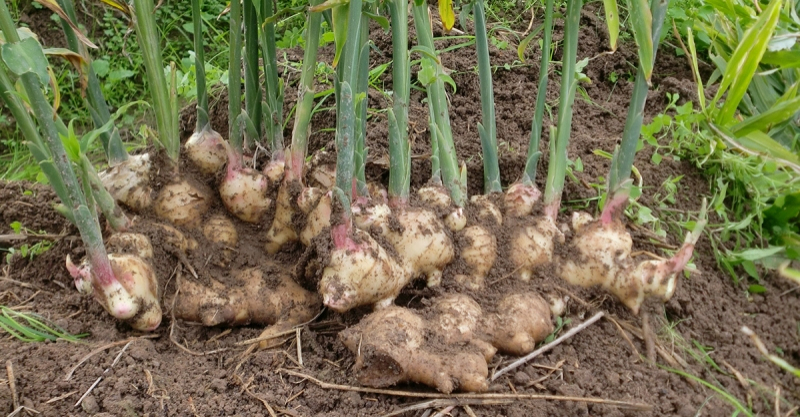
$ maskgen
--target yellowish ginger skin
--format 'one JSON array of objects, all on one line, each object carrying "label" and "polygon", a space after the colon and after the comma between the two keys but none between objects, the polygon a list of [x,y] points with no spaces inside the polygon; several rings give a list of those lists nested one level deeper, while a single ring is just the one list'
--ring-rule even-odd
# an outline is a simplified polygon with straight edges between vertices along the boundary
[{"label": "yellowish ginger skin", "polygon": [[[305,246],[309,246],[313,238],[320,234],[323,229],[330,226],[331,206],[332,193],[328,192],[319,197],[312,195],[308,197],[311,200],[318,198],[316,205],[308,213],[306,224],[303,230],[300,234],[300,240]],[[312,205],[307,203],[303,202],[302,207]]]},{"label": "yellowish ginger skin", "polygon": [[223,325],[236,326],[252,324],[267,325],[296,325],[308,321],[317,314],[320,306],[318,296],[302,288],[287,276],[283,274],[277,278],[265,277],[261,269],[251,268],[239,272],[234,279],[240,284],[231,288],[212,278],[209,286],[185,277],[180,283],[180,289],[176,297],[174,311],[176,318],[209,326]]},{"label": "yellowish ginger skin", "polygon": [[276,209],[274,218],[271,226],[267,233],[265,248],[267,253],[272,254],[277,253],[284,244],[298,240],[298,235],[292,223],[292,218],[294,214],[294,210],[291,203],[289,187],[285,182],[279,189],[276,201]]},{"label": "yellowish ginger skin", "polygon": [[238,242],[238,233],[232,221],[227,217],[223,215],[214,215],[206,221],[203,230],[203,234],[208,241],[222,245],[221,257],[219,261],[221,265],[228,265],[233,258]]},{"label": "yellowish ginger skin", "polygon": [[479,304],[465,294],[448,294],[434,300],[430,308],[435,314],[435,318],[431,320],[438,334],[442,335],[444,342],[449,344],[456,343],[469,343],[475,346],[482,352],[487,363],[491,361],[497,350],[492,344],[484,339],[484,314]]},{"label": "yellowish ginger skin", "polygon": [[450,393],[456,390],[471,392],[482,392],[488,389],[488,368],[482,353],[477,350],[461,350],[456,353],[450,352],[440,352],[425,346],[426,339],[425,335],[429,322],[409,309],[393,306],[377,311],[366,317],[358,324],[340,333],[340,337],[347,348],[356,355],[355,370],[361,383],[373,387],[385,387],[404,382],[416,382],[431,386],[444,393]]},{"label": "yellowish ginger skin", "polygon": [[160,190],[155,202],[155,212],[158,217],[167,221],[176,226],[183,226],[191,228],[199,226],[203,216],[209,209],[211,202],[209,195],[209,190],[203,185],[184,179],[178,179],[178,180],[166,185]]},{"label": "yellowish ginger skin", "polygon": [[[75,279],[76,286],[81,293],[93,293],[95,298],[109,314],[116,318],[128,322],[135,330],[148,331],[156,330],[160,323],[163,316],[158,298],[158,286],[154,270],[148,261],[136,255],[130,254],[120,254],[108,253],[108,259],[114,276],[114,280],[103,286],[94,275],[89,259],[84,260],[79,267],[74,265],[68,255],[66,259],[66,265],[69,272]],[[138,251],[133,248],[128,248],[133,251]]]},{"label": "yellowish ginger skin", "polygon": [[214,174],[220,171],[224,166],[227,160],[227,144],[218,132],[211,129],[205,129],[193,133],[184,145],[185,153],[190,160],[205,174]]},{"label": "yellowish ginger skin", "polygon": [[[443,225],[431,210],[404,208],[392,210],[385,204],[378,204],[367,208],[355,207],[358,212],[354,217],[355,224],[363,230],[373,230],[377,228],[382,236],[392,245],[399,257],[400,263],[406,274],[413,279],[422,274],[426,275],[429,287],[437,285],[441,282],[443,268],[455,258],[455,249],[449,237],[444,231]],[[396,229],[390,226],[390,217],[400,227]]]},{"label": "yellowish ginger skin", "polygon": [[651,296],[667,302],[675,290],[677,277],[691,257],[699,232],[689,234],[681,248],[672,258],[658,261],[652,260],[636,263],[631,257],[632,240],[621,222],[605,212],[601,219],[593,220],[587,213],[575,213],[573,217],[573,228],[576,232],[572,246],[577,253],[568,259],[560,259],[558,273],[561,278],[573,284],[587,287],[599,285],[611,292],[637,315],[646,297]]},{"label": "yellowish ginger skin", "polygon": [[215,215],[207,219],[203,228],[203,233],[207,240],[211,241],[211,242],[223,244],[231,248],[235,248],[238,243],[238,233],[232,221],[224,215]]},{"label": "yellowish ginger skin", "polygon": [[469,200],[477,210],[479,218],[481,222],[493,222],[500,227],[503,223],[503,217],[500,210],[491,200],[488,195],[475,195]]},{"label": "yellowish ginger skin", "polygon": [[514,232],[510,252],[511,259],[515,266],[519,278],[524,281],[529,281],[534,271],[538,268],[552,262],[555,240],[563,241],[563,235],[558,229],[554,221],[550,217],[542,216],[533,220],[533,224],[526,225]]},{"label": "yellowish ginger skin", "polygon": [[260,221],[272,205],[272,199],[267,196],[268,187],[268,180],[266,176],[254,170],[245,168],[241,170],[233,172],[230,171],[220,186],[219,190],[222,201],[227,210],[241,220],[250,223],[256,223]]},{"label": "yellowish ginger skin", "polygon": [[486,315],[474,300],[463,294],[448,294],[434,300],[423,315],[407,308],[392,306],[377,311],[367,316],[358,324],[339,334],[345,346],[356,356],[355,370],[361,383],[373,387],[384,387],[403,382],[416,382],[431,386],[444,393],[449,393],[455,390],[474,392],[487,391],[488,364],[498,349],[520,355],[531,352],[553,329],[548,303],[534,293],[506,295],[497,306],[495,314]]},{"label": "yellowish ginger skin", "polygon": [[126,160],[100,173],[99,176],[104,186],[114,198],[117,201],[130,208],[135,212],[141,212],[151,206],[153,201],[153,189],[150,184],[152,164],[149,153],[148,154],[132,155]]},{"label": "yellowish ginger skin", "polygon": [[484,226],[477,225],[467,227],[461,231],[462,238],[469,242],[468,246],[462,248],[460,255],[465,264],[468,268],[468,273],[464,274],[460,274],[455,277],[456,281],[470,289],[475,290],[483,288],[485,279],[489,271],[493,266],[497,256],[497,241],[495,235]]},{"label": "yellowish ginger skin", "polygon": [[143,234],[139,233],[124,232],[111,235],[106,241],[106,247],[109,252],[114,253],[126,253],[136,255],[145,259],[152,259],[154,255],[154,250],[149,238]]},{"label": "yellowish ginger skin", "polygon": [[550,304],[537,294],[532,292],[517,294],[512,294],[504,297],[496,307],[496,313],[487,317],[485,323],[485,327],[490,336],[492,345],[501,351],[519,356],[532,352],[535,348],[537,343],[545,339],[554,329],[551,318]]},{"label": "yellowish ginger skin", "polygon": [[386,250],[366,232],[356,228],[352,230],[353,237],[342,237],[347,240],[331,249],[330,260],[324,269],[319,284],[319,291],[326,306],[337,312],[343,312],[358,306],[374,304],[378,307],[390,306],[403,287],[413,279],[394,258],[390,257]]}]

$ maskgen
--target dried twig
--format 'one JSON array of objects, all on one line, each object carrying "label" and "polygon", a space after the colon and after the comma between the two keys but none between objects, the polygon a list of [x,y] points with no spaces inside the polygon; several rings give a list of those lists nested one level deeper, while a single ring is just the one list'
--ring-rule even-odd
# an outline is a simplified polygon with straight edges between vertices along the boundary
[{"label": "dried twig", "polygon": [[21,411],[25,411],[29,413],[38,414],[40,414],[40,412],[34,409],[25,406],[21,406],[17,408],[11,413],[7,415],[9,416],[6,417],[14,417],[20,413]]},{"label": "dried twig", "polygon": [[745,390],[750,391],[750,386],[746,379],[742,374],[729,363],[724,359],[720,359],[720,362],[727,367],[730,372],[735,376],[737,380],[740,384]]},{"label": "dried twig", "polygon": [[45,405],[57,402],[65,399],[73,395],[78,392],[77,389],[76,391],[72,391],[57,397],[51,399],[44,403]]},{"label": "dried twig", "polygon": [[19,407],[19,398],[18,394],[16,390],[16,382],[13,367],[11,360],[6,360],[6,369],[8,377],[8,384],[12,395],[12,399],[13,407],[16,411]]},{"label": "dried twig", "polygon": [[433,415],[432,417],[444,417],[445,415],[449,415],[449,413],[456,407],[454,406],[449,406]]},{"label": "dried twig", "polygon": [[604,317],[613,323],[617,328],[622,336],[626,341],[630,347],[632,351],[638,357],[642,356],[638,350],[621,326],[613,317],[608,315]]},{"label": "dried twig", "polygon": [[438,407],[463,406],[476,405],[494,405],[511,403],[509,402],[513,401],[508,399],[502,400],[463,399],[435,399],[412,404],[410,405],[383,415],[382,417],[390,417],[403,414],[407,412]]},{"label": "dried twig", "polygon": [[555,367],[546,367],[548,370],[547,374],[537,379],[538,380],[531,381],[525,384],[525,387],[533,386],[542,382],[548,378],[557,371],[560,371],[566,360],[563,359],[557,363]]},{"label": "dried twig", "polygon": [[609,405],[633,410],[646,411],[652,411],[652,406],[648,404],[606,399],[593,397],[577,397],[539,394],[466,393],[451,394],[416,392],[370,388],[365,388],[328,383],[302,373],[283,368],[278,371],[310,381],[324,389],[331,389],[345,391],[405,397],[437,399],[470,399],[493,400],[542,400],[559,401],[580,402]]},{"label": "dried twig", "polygon": [[249,387],[245,387],[244,391],[248,396],[261,402],[267,410],[271,417],[277,417],[277,415],[274,410],[268,402],[264,399],[255,394],[251,391],[250,391]]},{"label": "dried twig", "polygon": [[296,329],[296,336],[297,352],[298,362],[301,368],[303,366],[302,343],[301,340],[301,328],[299,327],[297,328]]},{"label": "dried twig", "polygon": [[111,365],[103,371],[103,373],[97,379],[89,388],[80,398],[75,404],[74,407],[78,407],[81,403],[90,393],[101,381],[104,375],[108,373],[118,362],[124,353],[127,349],[135,340],[135,339],[128,342],[121,350],[115,358]]},{"label": "dried twig", "polygon": [[490,381],[494,381],[500,376],[524,364],[534,358],[548,351],[579,332],[583,330],[604,316],[605,312],[601,311],[590,318],[581,324],[572,328],[564,334],[551,342],[529,354],[515,361],[509,365],[495,372],[490,379]]},{"label": "dried twig", "polygon": [[0,234],[0,242],[8,242],[25,240],[29,239],[38,240],[57,240],[67,235],[65,234],[61,234],[57,235],[53,234],[40,234],[18,233],[13,233],[11,234]]},{"label": "dried twig", "polygon": [[151,339],[159,337],[159,335],[153,334],[149,334],[136,337],[133,337],[119,341],[113,342],[102,346],[95,349],[85,356],[74,366],[70,370],[65,377],[64,381],[69,381],[72,377],[75,371],[84,363],[93,356],[105,350],[118,346],[127,344],[134,341],[138,339]]},{"label": "dried twig", "polygon": [[477,417],[471,408],[468,404],[464,404],[466,405],[463,405],[464,410],[469,416],[470,417]]},{"label": "dried twig", "polygon": [[299,324],[295,326],[290,329],[274,333],[270,332],[275,329],[275,325],[271,326],[264,330],[260,336],[255,338],[249,339],[237,343],[234,345],[239,346],[250,345],[256,343],[273,339],[282,336],[292,334],[296,332],[295,328],[301,328],[309,324],[317,319],[326,309],[322,309],[315,317],[305,323]]}]

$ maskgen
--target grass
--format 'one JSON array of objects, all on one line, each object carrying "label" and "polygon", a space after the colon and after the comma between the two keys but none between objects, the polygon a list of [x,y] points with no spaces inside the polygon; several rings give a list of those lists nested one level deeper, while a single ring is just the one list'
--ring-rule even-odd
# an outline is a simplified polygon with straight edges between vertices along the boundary
[{"label": "grass", "polygon": [[[124,105],[149,95],[143,80],[144,69],[141,52],[134,38],[126,34],[128,24],[116,13],[98,3],[86,2],[77,9],[84,12],[85,19],[90,25],[89,36],[100,48],[92,51],[93,65],[103,87],[103,93],[113,111]],[[156,12],[163,39],[165,62],[173,61],[179,64],[181,72],[181,98],[186,103],[194,97],[194,77],[190,4],[173,0],[166,0]],[[13,180],[44,181],[41,172],[22,143],[21,135],[8,111],[0,107],[0,180]],[[225,82],[228,73],[219,69],[227,67],[227,15],[222,14],[226,4],[217,2],[204,2],[203,13],[205,27],[213,42],[208,42],[206,54],[208,84]],[[58,114],[66,121],[75,120],[77,131],[82,132],[91,128],[91,119],[85,107],[79,90],[77,76],[67,62],[51,59],[62,96],[62,104]],[[147,136],[147,131],[142,128],[152,117],[145,107],[136,107],[117,122],[124,141],[134,147],[141,147]],[[16,18],[28,8],[41,8],[38,3],[18,2],[10,3],[11,14]],[[90,154],[93,161],[102,160],[97,141]],[[54,27],[59,27],[58,19],[52,18]]]},{"label": "grass", "polygon": [[0,329],[17,339],[24,342],[39,342],[63,340],[74,343],[80,343],[81,339],[87,337],[88,333],[73,335],[58,326],[49,320],[34,313],[25,312],[21,312],[5,306],[0,306]]}]

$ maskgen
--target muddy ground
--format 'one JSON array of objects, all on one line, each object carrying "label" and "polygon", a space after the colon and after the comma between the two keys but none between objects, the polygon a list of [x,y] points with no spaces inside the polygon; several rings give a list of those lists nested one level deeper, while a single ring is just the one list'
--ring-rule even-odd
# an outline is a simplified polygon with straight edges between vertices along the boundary
[{"label": "muddy ground", "polygon": [[[371,416],[395,412],[425,399],[323,388],[309,380],[286,373],[287,369],[340,385],[359,386],[351,371],[354,359],[337,338],[338,331],[356,322],[366,310],[340,315],[328,312],[276,347],[243,357],[237,342],[258,336],[262,328],[205,328],[166,319],[153,335],[142,335],[111,319],[94,300],[78,295],[64,266],[65,255],[80,259],[84,253],[75,229],[51,209],[56,196],[46,187],[24,183],[4,183],[0,185],[0,234],[9,232],[9,224],[17,220],[29,229],[59,235],[51,249],[30,261],[17,256],[0,262],[0,303],[45,316],[72,333],[90,332],[84,344],[54,342],[27,344],[5,336],[0,339],[0,360],[13,368],[17,402],[46,416],[209,416],[213,415],[268,416],[267,403],[276,415],[305,416]],[[596,289],[579,289],[540,274],[531,285],[555,288],[570,296],[566,329],[603,309],[613,320],[604,319],[490,386],[491,393],[543,394],[621,400],[651,405],[652,412],[635,411],[603,404],[519,399],[499,404],[456,406],[449,415],[510,416],[731,415],[736,409],[701,383],[667,370],[673,367],[722,388],[759,415],[775,415],[776,391],[781,414],[800,404],[800,383],[763,359],[739,329],[745,324],[759,334],[770,349],[797,366],[800,361],[800,299],[795,287],[772,275],[761,281],[765,293],[749,295],[743,279],[737,284],[717,267],[708,238],[702,238],[693,258],[699,272],[681,280],[673,299],[666,304],[650,303],[644,306],[658,335],[658,364],[650,364],[643,358],[646,348],[640,337],[641,321],[611,297]],[[612,151],[622,132],[633,83],[627,81],[636,58],[632,48],[622,47],[614,55],[606,55],[606,34],[591,4],[583,14],[578,58],[593,57],[585,71],[593,83],[583,86],[590,101],[577,97],[568,157],[582,160],[583,170],[567,181],[564,198],[567,209],[586,206],[595,211],[598,178],[606,176],[610,161],[594,155],[593,150]],[[492,46],[492,63],[498,66],[494,81],[502,180],[506,186],[519,178],[523,169],[538,78],[538,51],[531,50],[528,62],[519,64],[514,46],[501,51]],[[476,125],[481,116],[475,54],[471,46],[444,54],[442,59],[459,88],[450,97],[452,120],[459,160],[468,162],[470,194],[481,193],[482,165]],[[646,147],[636,158],[644,180],[643,204],[652,206],[663,181],[682,175],[675,203],[660,213],[666,222],[681,220],[699,208],[701,197],[709,194],[709,182],[690,164],[665,157],[659,166],[650,163],[651,149]],[[666,47],[661,49],[646,110],[648,118],[664,110],[667,91],[692,99],[691,74],[685,60]],[[429,178],[427,115],[423,92],[413,91],[410,115],[414,158],[412,188],[420,187]],[[377,112],[368,122],[369,177],[387,181],[386,119]],[[333,112],[316,113],[309,150],[333,149]],[[635,249],[660,254],[683,239],[675,233],[657,242],[643,227],[631,228]],[[431,294],[420,281],[404,292],[397,304],[417,306]],[[6,373],[0,371],[0,415],[12,412],[14,401]],[[373,63],[385,62],[391,52],[390,35],[376,31]],[[227,132],[225,96],[211,101],[215,129]],[[488,279],[488,293],[509,289],[503,268],[496,268]],[[289,270],[303,249],[297,245],[278,255],[277,260]],[[388,102],[378,91],[370,91],[370,108],[387,108]],[[548,92],[548,103],[556,105],[558,76],[554,72]],[[294,101],[296,75],[289,75],[285,97]],[[269,226],[251,226],[246,235],[258,240]],[[514,358],[497,355],[490,369],[502,366]],[[430,393],[430,389],[420,386],[399,386],[401,390]],[[544,182],[547,159],[545,151],[537,181]],[[194,125],[190,114],[182,122],[187,137]],[[383,76],[384,89],[391,89],[391,75]],[[431,415],[422,408],[402,415]],[[76,402],[102,377],[78,407]],[[289,58],[300,59],[302,51],[290,51]],[[175,269],[176,259],[158,269]],[[298,362],[298,342],[302,349],[302,367]],[[330,59],[330,50],[323,50],[322,59]],[[97,353],[77,366],[93,350]]]}]

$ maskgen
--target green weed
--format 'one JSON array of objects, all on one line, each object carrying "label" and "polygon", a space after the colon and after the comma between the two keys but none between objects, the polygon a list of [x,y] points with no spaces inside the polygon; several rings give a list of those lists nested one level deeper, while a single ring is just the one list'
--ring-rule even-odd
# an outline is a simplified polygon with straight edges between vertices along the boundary
[{"label": "green weed", "polygon": [[82,338],[88,337],[88,333],[73,335],[47,319],[34,313],[24,312],[20,312],[5,306],[0,306],[0,328],[18,340],[25,342],[38,342],[62,340],[74,343],[80,343]]}]

